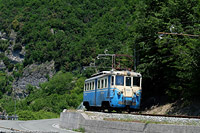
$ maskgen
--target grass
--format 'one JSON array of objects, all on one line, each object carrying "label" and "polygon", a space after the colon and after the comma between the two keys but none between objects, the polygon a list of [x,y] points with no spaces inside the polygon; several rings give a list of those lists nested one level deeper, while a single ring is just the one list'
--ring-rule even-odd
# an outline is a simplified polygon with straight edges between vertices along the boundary
[{"label": "grass", "polygon": [[26,111],[17,111],[17,115],[19,116],[19,120],[33,120],[46,119],[59,118],[59,114],[58,114],[51,112],[41,111],[43,110],[36,112],[35,112],[28,110],[24,110]]},{"label": "grass", "polygon": [[73,131],[80,132],[84,133],[85,132],[85,128],[81,127],[77,129],[73,129]]}]

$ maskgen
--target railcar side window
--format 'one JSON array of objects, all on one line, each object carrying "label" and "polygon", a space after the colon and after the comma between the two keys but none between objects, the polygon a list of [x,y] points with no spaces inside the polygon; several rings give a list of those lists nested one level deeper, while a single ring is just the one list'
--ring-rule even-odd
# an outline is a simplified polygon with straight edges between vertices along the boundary
[{"label": "railcar side window", "polygon": [[87,85],[86,87],[86,83],[85,82],[84,91],[86,91]]},{"label": "railcar side window", "polygon": [[93,85],[91,81],[90,84],[90,90],[93,90]]},{"label": "railcar side window", "polygon": [[131,77],[126,77],[126,86],[131,86]]},{"label": "railcar side window", "polygon": [[140,77],[133,77],[133,86],[140,86]]},{"label": "railcar side window", "polygon": [[93,90],[93,85],[91,81],[90,84],[90,90]]},{"label": "railcar side window", "polygon": [[116,78],[116,85],[120,85],[123,86],[124,84],[124,76],[121,76],[117,75]]},{"label": "railcar side window", "polygon": [[89,90],[89,83],[87,83],[86,91],[87,90]]},{"label": "railcar side window", "polygon": [[102,79],[101,82],[101,88],[104,88],[104,79]]},{"label": "railcar side window", "polygon": [[107,77],[105,80],[105,88],[107,88]]},{"label": "railcar side window", "polygon": [[114,85],[114,76],[112,76],[111,79],[111,85]]},{"label": "railcar side window", "polygon": [[98,80],[98,89],[100,89],[100,80]]},{"label": "railcar side window", "polygon": [[92,87],[93,91],[95,88],[95,84],[93,80],[92,85],[93,83],[93,89]]}]

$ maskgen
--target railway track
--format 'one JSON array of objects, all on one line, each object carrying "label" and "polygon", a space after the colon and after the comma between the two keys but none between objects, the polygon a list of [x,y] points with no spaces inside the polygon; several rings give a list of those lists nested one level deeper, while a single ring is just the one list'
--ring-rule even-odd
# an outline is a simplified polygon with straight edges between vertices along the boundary
[{"label": "railway track", "polygon": [[140,112],[131,112],[133,113],[124,112],[120,113],[114,112],[109,113],[105,112],[94,112],[88,111],[89,115],[88,115],[90,118],[90,114],[92,116],[91,119],[105,120],[116,121],[136,122],[149,123],[157,123],[166,124],[183,125],[190,125],[199,126],[200,128],[200,116],[193,116],[175,115],[170,115],[152,114],[144,114]]},{"label": "railway track", "polygon": [[[137,115],[150,116],[163,117],[168,117],[179,118],[183,118],[196,119],[200,119],[200,116],[192,116],[178,115],[169,115],[155,114],[150,114],[136,113],[132,113],[130,114]],[[124,114],[125,114],[125,113],[124,112]]]},{"label": "railway track", "polygon": [[147,114],[139,112],[130,112],[132,113],[124,112],[121,113],[115,112],[104,111],[102,112],[109,113],[124,114],[140,115],[143,116],[149,116],[162,117],[166,117],[181,118],[196,119],[200,119],[200,116],[193,116],[179,115],[169,115],[155,114]]}]

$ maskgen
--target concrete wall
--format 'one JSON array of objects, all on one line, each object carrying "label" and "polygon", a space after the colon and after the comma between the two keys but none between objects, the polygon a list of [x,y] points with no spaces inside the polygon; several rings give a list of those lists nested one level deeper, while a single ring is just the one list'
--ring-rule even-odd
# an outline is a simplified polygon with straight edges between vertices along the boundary
[{"label": "concrete wall", "polygon": [[62,112],[60,118],[60,127],[62,128],[71,129],[75,129],[84,128],[86,132],[93,133],[139,133],[200,133],[200,127],[190,126],[169,125],[155,124],[150,124],[134,122],[124,122],[112,121],[94,120],[90,120],[86,114],[85,113],[75,112]]}]

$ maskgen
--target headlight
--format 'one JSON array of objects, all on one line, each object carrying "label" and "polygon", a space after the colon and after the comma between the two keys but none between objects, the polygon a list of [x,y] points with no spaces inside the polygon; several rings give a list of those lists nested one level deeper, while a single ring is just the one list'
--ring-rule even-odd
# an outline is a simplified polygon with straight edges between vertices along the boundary
[{"label": "headlight", "polygon": [[121,92],[120,91],[116,94],[121,95]]},{"label": "headlight", "polygon": [[137,91],[136,94],[136,96],[140,96],[140,91]]}]

